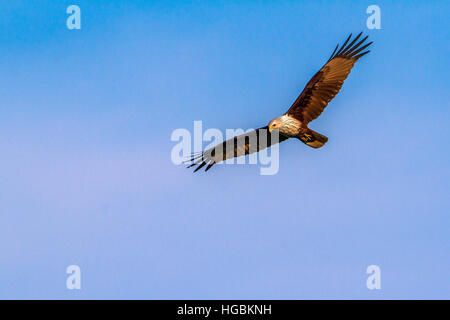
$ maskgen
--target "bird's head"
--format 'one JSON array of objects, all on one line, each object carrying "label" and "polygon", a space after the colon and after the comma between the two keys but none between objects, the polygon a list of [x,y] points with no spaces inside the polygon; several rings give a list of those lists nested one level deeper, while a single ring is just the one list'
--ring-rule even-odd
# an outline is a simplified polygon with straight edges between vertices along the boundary
[{"label": "bird's head", "polygon": [[280,117],[275,119],[271,120],[268,126],[269,132],[272,132],[274,130],[280,130],[280,129],[282,125]]},{"label": "bird's head", "polygon": [[287,115],[283,115],[270,121],[269,125],[268,126],[269,132],[272,132],[273,130],[277,130],[282,134],[289,136],[293,136],[297,135],[300,129],[301,123],[300,121],[294,118]]}]

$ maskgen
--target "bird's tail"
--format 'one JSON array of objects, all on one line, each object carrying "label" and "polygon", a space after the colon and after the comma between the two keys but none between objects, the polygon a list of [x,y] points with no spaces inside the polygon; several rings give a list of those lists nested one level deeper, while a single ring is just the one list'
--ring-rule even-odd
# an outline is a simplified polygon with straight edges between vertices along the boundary
[{"label": "bird's tail", "polygon": [[319,148],[323,146],[328,140],[328,138],[327,137],[312,130],[308,128],[308,130],[299,134],[298,138],[307,145],[313,148]]}]

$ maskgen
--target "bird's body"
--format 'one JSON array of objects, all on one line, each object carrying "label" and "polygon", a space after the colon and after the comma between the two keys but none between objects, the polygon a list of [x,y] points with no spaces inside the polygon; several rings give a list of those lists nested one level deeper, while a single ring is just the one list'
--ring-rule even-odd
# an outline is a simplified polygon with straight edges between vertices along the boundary
[{"label": "bird's body", "polygon": [[[310,129],[307,125],[319,116],[327,105],[339,91],[356,61],[370,51],[361,52],[373,42],[365,44],[366,37],[356,43],[362,32],[347,45],[351,38],[351,34],[341,47],[337,46],[325,65],[313,76],[299,96],[290,108],[285,114],[270,121],[266,126],[233,138],[192,157],[190,167],[198,165],[194,172],[207,165],[206,172],[215,164],[224,160],[254,153],[290,138],[296,138],[312,148],[320,148],[328,141],[327,137]],[[273,131],[277,132],[275,136]]]}]

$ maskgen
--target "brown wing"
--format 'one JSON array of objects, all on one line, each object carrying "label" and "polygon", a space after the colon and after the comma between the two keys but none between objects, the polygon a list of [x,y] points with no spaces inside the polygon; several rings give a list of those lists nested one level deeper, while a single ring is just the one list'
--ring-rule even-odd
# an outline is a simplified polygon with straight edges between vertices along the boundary
[{"label": "brown wing", "polygon": [[279,133],[278,138],[274,133],[270,133],[267,126],[260,128],[238,136],[236,136],[221,143],[196,155],[194,155],[187,161],[191,163],[188,168],[198,165],[194,172],[198,171],[207,164],[205,171],[207,171],[215,164],[224,160],[254,153],[269,147],[274,144],[279,143],[288,139],[288,137]]},{"label": "brown wing", "polygon": [[347,45],[352,35],[350,35],[341,47],[337,46],[327,62],[313,77],[308,83],[300,95],[293,104],[286,114],[294,117],[300,121],[305,125],[319,116],[327,105],[335,96],[339,91],[352,68],[355,62],[361,57],[371,51],[360,52],[367,48],[372,42],[365,44],[364,43],[368,36],[367,36],[357,43],[356,42],[362,34],[362,31],[358,36]]}]

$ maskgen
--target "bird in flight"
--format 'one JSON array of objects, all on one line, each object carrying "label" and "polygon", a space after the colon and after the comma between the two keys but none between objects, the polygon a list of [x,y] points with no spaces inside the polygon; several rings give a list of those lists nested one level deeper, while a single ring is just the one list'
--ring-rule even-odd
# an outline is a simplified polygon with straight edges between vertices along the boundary
[{"label": "bird in flight", "polygon": [[310,129],[307,125],[319,116],[339,91],[352,68],[358,59],[370,52],[369,50],[363,51],[373,43],[365,43],[367,36],[357,42],[361,36],[362,32],[350,42],[352,35],[351,33],[342,46],[337,45],[327,62],[311,79],[290,108],[285,114],[270,121],[268,125],[235,137],[228,140],[202,152],[195,154],[188,160],[189,168],[197,165],[195,172],[206,166],[206,172],[215,164],[231,158],[247,155],[261,150],[291,138],[296,138],[312,148],[320,148],[328,141],[327,137]]}]

